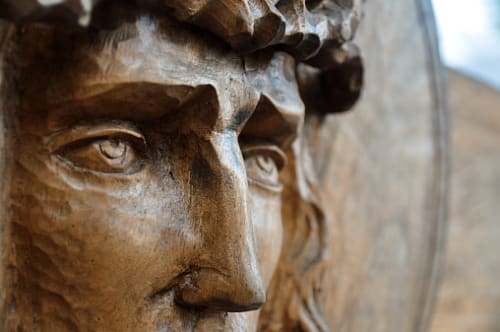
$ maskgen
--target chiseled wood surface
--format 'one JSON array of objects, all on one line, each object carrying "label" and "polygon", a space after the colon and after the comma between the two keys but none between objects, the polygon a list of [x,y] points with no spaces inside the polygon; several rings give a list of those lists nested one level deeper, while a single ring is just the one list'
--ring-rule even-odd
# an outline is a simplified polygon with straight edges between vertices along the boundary
[{"label": "chiseled wood surface", "polygon": [[453,144],[453,159],[451,177],[451,189],[450,224],[445,274],[433,325],[432,332],[500,332],[500,241],[500,209],[499,205],[500,191],[500,92],[454,71],[449,71],[450,106],[453,116],[452,140]]},{"label": "chiseled wood surface", "polygon": [[[316,194],[319,185],[309,182],[315,175],[298,143],[290,146],[295,137],[303,144],[302,127],[310,103],[301,100],[302,90],[329,100],[332,93],[341,99],[337,107],[331,103],[329,111],[346,111],[359,96],[361,65],[355,45],[340,45],[350,39],[360,15],[355,2],[342,0],[273,2],[256,0],[212,1],[95,1],[89,26],[80,26],[72,13],[80,1],[63,1],[56,7],[44,6],[41,0],[24,1],[0,0],[0,27],[10,34],[1,39],[0,58],[5,62],[0,100],[5,126],[7,175],[3,177],[6,215],[0,222],[6,238],[1,248],[5,254],[0,330],[5,331],[120,331],[300,331],[329,332],[316,295],[322,287],[326,221]],[[310,73],[295,74],[296,63],[318,52],[317,56],[308,59]],[[278,50],[272,45],[280,45],[286,52]]]},{"label": "chiseled wood surface", "polygon": [[361,102],[349,113],[327,117],[324,123],[313,125],[311,140],[316,142],[315,157],[318,164],[325,209],[330,228],[330,262],[328,266],[326,312],[332,331],[341,332],[418,332],[426,330],[433,305],[433,294],[438,277],[444,232],[445,190],[447,121],[443,105],[443,97],[438,75],[431,64],[435,63],[432,29],[425,24],[432,18],[428,13],[428,3],[411,0],[386,1],[372,0],[366,3],[364,18],[355,40],[363,51],[365,70],[365,84]]},{"label": "chiseled wood surface", "polygon": [[[358,96],[361,70],[357,47],[348,43],[337,49],[338,44],[349,40],[358,21],[361,1],[235,1],[189,1],[138,1],[175,10],[166,16],[147,7],[128,7],[129,2],[99,1],[90,24],[96,31],[29,24],[15,27],[4,57],[10,66],[2,108],[7,118],[9,170],[6,189],[10,242],[8,282],[11,290],[4,318],[8,330],[47,331],[85,330],[106,331],[260,331],[425,332],[433,303],[444,229],[447,120],[444,116],[439,71],[428,0],[367,1],[366,18],[357,41],[364,55],[366,84],[362,100],[350,114],[324,117],[327,112],[346,111]],[[55,19],[40,7],[16,7],[17,2],[0,0],[9,11],[6,16],[16,23]],[[197,28],[206,29],[233,46],[231,50]],[[271,49],[241,57],[243,53],[275,45],[290,54]],[[320,48],[319,54],[296,71],[295,65]],[[331,102],[329,110],[314,104],[316,95]],[[76,21],[62,6],[60,23]],[[259,308],[264,302],[264,287],[268,296],[261,312],[237,313]],[[278,171],[285,163],[285,152],[290,160],[279,179]],[[301,25],[306,16],[319,24]],[[280,178],[285,190],[280,200]],[[289,146],[296,133],[299,139]]]}]

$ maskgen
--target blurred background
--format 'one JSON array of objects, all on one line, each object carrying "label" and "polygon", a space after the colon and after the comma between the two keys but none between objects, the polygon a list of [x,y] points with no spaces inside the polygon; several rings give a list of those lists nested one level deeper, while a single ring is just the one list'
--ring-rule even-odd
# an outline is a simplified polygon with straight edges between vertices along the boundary
[{"label": "blurred background", "polygon": [[432,332],[500,332],[500,51],[500,0],[433,0],[440,38],[443,59],[448,69],[449,98],[452,121],[452,164],[450,218],[446,267],[433,325]]},{"label": "blurred background", "polygon": [[441,49],[444,60],[449,67],[465,73],[487,84],[500,89],[500,0],[477,0],[473,1],[461,0],[433,0],[434,7],[441,41]]}]

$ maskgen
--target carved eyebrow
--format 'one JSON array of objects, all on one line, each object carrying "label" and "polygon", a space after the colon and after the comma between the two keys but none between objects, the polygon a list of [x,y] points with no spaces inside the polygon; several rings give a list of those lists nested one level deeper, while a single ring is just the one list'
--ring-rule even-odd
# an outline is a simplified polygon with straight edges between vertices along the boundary
[{"label": "carved eyebrow", "polygon": [[59,150],[65,146],[71,143],[93,138],[116,136],[129,136],[140,142],[143,147],[146,147],[146,141],[144,135],[136,128],[127,122],[109,121],[110,122],[98,123],[91,123],[79,124],[44,137],[43,140],[51,153]]},{"label": "carved eyebrow", "polygon": [[294,140],[303,121],[302,114],[295,112],[288,112],[282,108],[276,106],[267,98],[261,98],[261,99],[252,115],[246,123],[240,135],[242,141],[254,139],[262,140],[274,143],[284,150]]},{"label": "carved eyebrow", "polygon": [[83,92],[75,93],[75,96],[48,109],[49,127],[54,129],[67,127],[67,125],[81,120],[111,118],[144,122],[157,120],[167,115],[178,108],[180,104],[194,89],[188,86],[178,85],[169,85],[141,82],[130,82],[119,84],[101,84],[85,88]]},{"label": "carved eyebrow", "polygon": [[243,135],[249,137],[261,138],[275,143],[284,148],[291,143],[297,134],[298,130],[302,123],[305,115],[305,106],[301,98],[297,79],[295,73],[296,63],[294,59],[288,55],[281,52],[276,52],[272,57],[261,63],[257,59],[245,58],[249,68],[253,66],[259,67],[260,64],[262,70],[246,72],[253,85],[260,93],[260,97],[254,113],[243,130]]}]

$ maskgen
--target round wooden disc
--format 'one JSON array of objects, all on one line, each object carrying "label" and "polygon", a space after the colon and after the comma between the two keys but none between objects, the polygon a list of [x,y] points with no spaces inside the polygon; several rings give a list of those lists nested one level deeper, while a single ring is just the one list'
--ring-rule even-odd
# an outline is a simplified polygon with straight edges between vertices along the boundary
[{"label": "round wooden disc", "polygon": [[365,84],[362,98],[353,110],[345,114],[328,116],[313,141],[326,214],[330,228],[330,252],[325,291],[327,302],[325,314],[333,331],[374,332],[419,332],[427,329],[434,304],[437,283],[442,263],[441,258],[444,246],[448,164],[448,121],[436,35],[431,7],[428,0],[401,0],[397,1],[371,0],[366,2],[365,13],[356,41],[363,52],[365,68]]}]

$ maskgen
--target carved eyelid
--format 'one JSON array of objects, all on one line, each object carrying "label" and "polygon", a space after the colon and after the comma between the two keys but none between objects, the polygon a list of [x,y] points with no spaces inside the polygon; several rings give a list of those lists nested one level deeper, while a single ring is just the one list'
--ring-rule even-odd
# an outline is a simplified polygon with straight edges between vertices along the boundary
[{"label": "carved eyelid", "polygon": [[44,138],[44,141],[50,152],[56,152],[67,146],[69,144],[90,139],[104,137],[132,137],[141,144],[144,149],[146,146],[146,142],[145,138],[138,129],[134,128],[132,125],[124,123],[105,123],[95,125],[91,124],[74,126],[74,127],[60,131]]},{"label": "carved eyelid", "polygon": [[261,155],[263,154],[268,155],[275,160],[278,170],[281,170],[285,166],[287,162],[287,158],[284,152],[280,148],[275,145],[267,143],[262,143],[260,144],[246,145],[241,148],[242,154],[245,159],[252,156],[257,155]]}]

